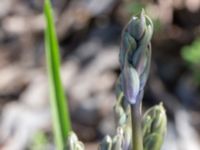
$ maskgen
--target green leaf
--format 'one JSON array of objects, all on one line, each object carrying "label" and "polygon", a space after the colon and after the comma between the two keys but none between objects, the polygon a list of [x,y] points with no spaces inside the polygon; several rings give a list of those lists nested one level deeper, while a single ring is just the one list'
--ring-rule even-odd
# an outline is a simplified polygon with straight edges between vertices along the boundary
[{"label": "green leaf", "polygon": [[53,14],[52,8],[51,4],[49,0],[45,0],[44,7],[45,18],[46,22],[45,39],[46,60],[47,62],[48,73],[50,96],[50,102],[52,114],[54,130],[54,133],[56,145],[58,150],[62,150],[65,146],[65,142],[69,133],[71,130],[71,124],[69,114],[67,101],[66,101],[63,87],[61,82],[60,73],[60,59],[58,42],[55,29]]}]

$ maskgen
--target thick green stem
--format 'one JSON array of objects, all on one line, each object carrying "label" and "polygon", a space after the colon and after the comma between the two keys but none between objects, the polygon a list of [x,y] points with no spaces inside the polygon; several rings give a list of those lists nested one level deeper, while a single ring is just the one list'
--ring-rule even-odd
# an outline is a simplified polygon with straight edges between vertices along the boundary
[{"label": "thick green stem", "polygon": [[132,149],[135,150],[143,150],[143,144],[142,129],[141,108],[141,102],[137,102],[136,104],[132,104],[131,107],[131,115],[132,131]]}]

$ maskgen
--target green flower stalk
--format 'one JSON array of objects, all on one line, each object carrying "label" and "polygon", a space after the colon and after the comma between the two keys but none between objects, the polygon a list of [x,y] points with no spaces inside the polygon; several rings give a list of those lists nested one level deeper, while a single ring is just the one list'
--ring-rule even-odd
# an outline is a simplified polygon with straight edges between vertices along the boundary
[{"label": "green flower stalk", "polygon": [[143,150],[143,139],[142,132],[141,107],[143,95],[144,87],[146,83],[149,72],[150,67],[151,53],[151,45],[150,41],[152,36],[153,30],[153,24],[150,18],[145,15],[144,11],[142,11],[139,17],[133,17],[123,30],[119,57],[121,72],[117,86],[118,92],[117,97],[122,92],[124,96],[123,98],[125,102],[129,104],[131,109],[131,113],[132,135],[132,146],[133,150]]}]

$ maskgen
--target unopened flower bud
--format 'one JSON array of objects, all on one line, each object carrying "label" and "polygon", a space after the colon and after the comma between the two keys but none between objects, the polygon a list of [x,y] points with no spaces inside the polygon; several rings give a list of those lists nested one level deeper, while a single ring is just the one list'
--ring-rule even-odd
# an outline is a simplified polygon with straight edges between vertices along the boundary
[{"label": "unopened flower bud", "polygon": [[84,146],[83,143],[78,140],[78,138],[75,133],[71,132],[68,137],[67,141],[67,145],[66,150],[84,150]]},{"label": "unopened flower bud", "polygon": [[145,31],[146,21],[144,11],[142,11],[139,18],[137,17],[133,17],[129,23],[127,29],[130,34],[137,40],[140,40],[143,35]]},{"label": "unopened flower bud", "polygon": [[100,145],[100,146],[99,150],[113,150],[111,149],[112,147],[112,141],[111,137],[107,135],[102,141]]},{"label": "unopened flower bud", "polygon": [[127,52],[131,53],[132,51],[136,49],[137,45],[136,41],[135,40],[130,34],[131,33],[125,32],[123,32],[122,38],[123,36],[122,40],[119,57],[120,61],[121,69],[124,67],[126,54]]},{"label": "unopened flower bud", "polygon": [[122,144],[123,150],[130,150],[132,145],[131,143],[132,139],[132,133],[131,129],[132,131],[130,124],[128,124],[123,127],[124,132],[123,145]]},{"label": "unopened flower bud", "polygon": [[136,103],[136,99],[138,95],[139,91],[139,87],[140,83],[138,74],[134,68],[128,64],[126,64],[122,72],[122,86],[124,93],[125,98],[129,103],[134,104]]},{"label": "unopened flower bud", "polygon": [[149,109],[145,114],[143,118],[143,136],[144,142],[143,140],[144,150],[160,150],[162,144],[164,139],[164,137],[166,130],[167,120],[165,111],[162,105],[162,104],[155,106]]},{"label": "unopened flower bud", "polygon": [[117,131],[117,133],[115,137],[113,139],[112,150],[124,150],[122,149],[123,135],[123,129],[119,127]]}]

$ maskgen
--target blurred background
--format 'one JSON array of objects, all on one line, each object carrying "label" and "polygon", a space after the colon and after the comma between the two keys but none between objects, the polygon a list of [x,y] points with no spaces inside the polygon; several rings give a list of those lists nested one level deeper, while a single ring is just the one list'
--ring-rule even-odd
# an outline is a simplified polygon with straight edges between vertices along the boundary
[{"label": "blurred background", "polygon": [[[116,120],[114,116],[113,109],[116,100],[114,92],[115,82],[119,73],[119,66],[118,57],[121,31],[132,15],[138,14],[143,7],[153,20],[155,29],[152,44],[152,62],[151,71],[148,83],[146,87],[143,105],[144,110],[162,101],[167,111],[168,117],[168,130],[162,150],[200,150],[200,74],[200,0],[83,0],[53,0],[53,4],[55,12],[56,24],[62,59],[62,70],[61,68],[63,82],[69,102],[73,128],[80,138],[86,145],[86,150],[95,150],[99,141],[107,134],[113,135],[115,132]],[[54,149],[48,93],[47,77],[44,53],[44,46],[43,33],[45,25],[43,15],[43,1],[39,0],[1,0],[0,7],[0,150],[49,150]]]}]

